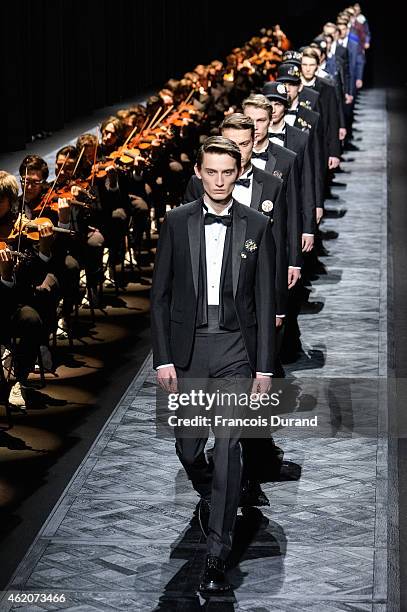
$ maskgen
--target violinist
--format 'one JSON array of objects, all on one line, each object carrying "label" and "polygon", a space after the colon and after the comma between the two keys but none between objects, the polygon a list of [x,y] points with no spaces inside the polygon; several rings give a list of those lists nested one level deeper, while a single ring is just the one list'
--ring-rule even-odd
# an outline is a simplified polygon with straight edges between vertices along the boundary
[{"label": "violinist", "polygon": [[[39,349],[45,369],[52,369],[52,360],[49,348],[49,334],[55,328],[56,318],[56,305],[58,297],[58,284],[53,251],[53,233],[51,227],[43,227],[39,232],[39,243],[31,241],[31,248],[25,241],[24,254],[17,250],[19,241],[22,250],[22,242],[18,240],[7,245],[3,241],[0,250],[0,298],[2,306],[2,315],[0,319],[0,342],[9,351],[13,351],[14,374],[16,381],[11,390],[10,397],[11,406],[19,410],[25,410],[27,379],[35,364]],[[18,184],[15,177],[0,170],[0,238],[6,240],[17,216],[18,204]],[[15,346],[11,340],[16,340]]]},{"label": "violinist", "polygon": [[[48,166],[44,159],[37,155],[29,155],[25,157],[20,165],[19,171],[22,190],[24,195],[23,210],[25,216],[30,219],[36,216],[34,210],[41,200],[48,186],[47,181],[49,174]],[[22,194],[19,199],[21,204],[23,196]]]}]

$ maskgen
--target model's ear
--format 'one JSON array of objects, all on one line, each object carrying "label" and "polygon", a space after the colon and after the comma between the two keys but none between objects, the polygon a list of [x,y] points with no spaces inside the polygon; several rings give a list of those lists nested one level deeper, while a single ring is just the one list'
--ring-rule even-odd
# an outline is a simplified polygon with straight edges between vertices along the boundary
[{"label": "model's ear", "polygon": [[202,177],[199,169],[196,163],[194,166],[194,170],[195,174],[198,178],[202,180]]}]

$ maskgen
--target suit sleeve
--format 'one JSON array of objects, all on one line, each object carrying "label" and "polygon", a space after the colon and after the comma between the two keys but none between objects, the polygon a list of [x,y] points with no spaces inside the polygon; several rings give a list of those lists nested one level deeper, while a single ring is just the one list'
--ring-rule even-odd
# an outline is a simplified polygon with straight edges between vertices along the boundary
[{"label": "suit sleeve", "polygon": [[257,262],[255,285],[255,295],[257,326],[257,346],[256,371],[261,372],[274,372],[275,348],[275,317],[276,313],[275,306],[275,245],[270,221],[265,227],[259,247]]},{"label": "suit sleeve", "polygon": [[312,234],[315,232],[315,215],[316,195],[315,170],[313,161],[313,153],[311,147],[312,143],[311,136],[309,133],[307,140],[306,147],[305,145],[302,172],[302,190],[303,194],[302,203],[302,232]]},{"label": "suit sleeve", "polygon": [[327,106],[329,126],[328,129],[328,153],[330,157],[340,157],[341,153],[341,150],[339,138],[339,108],[334,86],[329,85],[326,90],[327,92]]},{"label": "suit sleeve", "polygon": [[301,207],[300,183],[297,159],[295,159],[287,179],[287,229],[288,251],[288,266],[302,267],[301,237],[302,231]]},{"label": "suit sleeve", "polygon": [[172,267],[173,256],[172,251],[173,250],[171,232],[167,214],[163,222],[160,233],[152,283],[151,294],[151,322],[153,353],[153,367],[155,368],[159,365],[172,363],[170,344],[170,307],[171,303]]}]

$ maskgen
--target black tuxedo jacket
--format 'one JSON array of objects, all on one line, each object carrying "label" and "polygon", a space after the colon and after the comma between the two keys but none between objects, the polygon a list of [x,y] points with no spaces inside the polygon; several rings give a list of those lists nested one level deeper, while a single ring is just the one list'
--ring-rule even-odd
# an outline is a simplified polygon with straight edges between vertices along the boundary
[{"label": "black tuxedo jacket", "polygon": [[286,192],[287,219],[288,237],[288,262],[290,266],[301,267],[302,263],[301,240],[302,229],[301,206],[300,178],[296,153],[285,148],[270,141],[268,149],[269,157],[264,170],[282,178]]},{"label": "black tuxedo jacket", "polygon": [[299,93],[298,97],[299,101],[299,105],[307,109],[312,110],[318,112],[319,98],[319,92],[315,89],[311,87],[304,86]]},{"label": "black tuxedo jacket", "polygon": [[[151,293],[151,314],[154,366],[171,363],[180,368],[187,368],[193,349],[197,305],[202,219],[203,197],[193,202],[169,211],[166,215],[160,232]],[[273,372],[275,352],[275,292],[274,288],[275,268],[275,247],[270,220],[255,210],[233,201],[233,210],[231,256],[232,279],[235,308],[250,365],[253,371]],[[247,248],[246,243],[251,240],[255,248]]]},{"label": "black tuxedo jacket", "polygon": [[[253,166],[253,177],[252,194],[250,207],[268,216],[272,221],[272,230],[276,248],[276,281],[275,285],[276,295],[276,314],[286,314],[286,308],[288,293],[287,277],[288,261],[288,251],[287,244],[292,243],[296,258],[298,251],[301,252],[301,246],[298,227],[301,219],[296,219],[296,224],[288,228],[287,215],[287,206],[286,189],[282,180],[271,174]],[[184,199],[185,203],[193,201],[203,196],[204,191],[202,181],[194,174],[190,179],[186,189]],[[272,211],[267,212],[262,209],[263,202],[272,202],[273,206]]]},{"label": "black tuxedo jacket", "polygon": [[351,94],[352,90],[351,86],[349,64],[349,54],[347,48],[346,48],[336,43],[335,56],[337,60],[338,67],[342,74],[342,78],[344,86],[344,93]]},{"label": "black tuxedo jacket", "polygon": [[317,207],[323,207],[324,201],[324,184],[325,168],[321,158],[321,153],[323,150],[323,135],[321,118],[319,113],[299,104],[294,125],[297,128],[308,133],[310,139],[309,148],[312,153],[312,159],[315,182],[315,195]]},{"label": "black tuxedo jacket", "polygon": [[338,103],[334,86],[330,84],[324,79],[316,76],[315,88],[319,93],[319,111],[321,115],[323,129],[325,148],[325,159],[331,156],[341,157],[341,148],[339,138],[339,116]]},{"label": "black tuxedo jacket", "polygon": [[299,173],[301,182],[302,223],[302,232],[314,234],[315,228],[315,215],[316,197],[315,174],[312,146],[309,134],[293,126],[286,124],[286,132],[284,145],[290,150],[296,152]]}]

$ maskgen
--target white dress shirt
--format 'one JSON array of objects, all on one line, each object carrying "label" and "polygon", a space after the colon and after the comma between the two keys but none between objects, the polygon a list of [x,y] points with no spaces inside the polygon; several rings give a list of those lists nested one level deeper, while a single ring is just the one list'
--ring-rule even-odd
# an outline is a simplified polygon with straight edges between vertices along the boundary
[{"label": "white dress shirt", "polygon": [[[220,299],[219,293],[220,289],[220,282],[222,266],[224,246],[227,227],[221,223],[213,223],[204,226],[205,232],[206,256],[207,278],[207,291],[208,305],[219,305]],[[224,216],[230,214],[230,210],[232,202],[221,213],[217,213],[206,201],[204,196],[204,203],[208,210],[207,212],[220,216]],[[205,208],[203,213],[206,215]]]},{"label": "white dress shirt", "polygon": [[[277,131],[273,132],[272,130],[272,126],[270,126],[269,131],[269,140],[274,143],[280,146],[285,146],[284,140],[282,140],[279,138],[274,136],[273,133],[284,133],[285,135],[285,126],[286,128],[285,122],[285,118],[282,124],[282,127]],[[295,121],[295,116],[294,119]]]},{"label": "white dress shirt", "polygon": [[304,85],[309,87],[313,87],[314,86],[316,81],[316,77],[315,76],[309,81],[308,81],[302,76],[301,75],[301,80],[303,84]]},{"label": "white dress shirt", "polygon": [[235,185],[233,192],[233,198],[240,203],[250,207],[251,203],[252,196],[253,180],[253,168],[251,164],[247,171],[238,178],[245,179],[250,178],[250,183],[249,187],[245,187],[241,185]]},{"label": "white dress shirt", "polygon": [[349,36],[347,35],[346,37],[342,39],[338,39],[338,44],[343,47],[346,48],[347,48]]},{"label": "white dress shirt", "polygon": [[[266,164],[266,160],[255,158],[252,157],[252,161],[253,165],[254,165],[262,170],[265,170]],[[259,150],[254,150],[255,153],[260,153],[265,152],[268,148],[269,144],[269,140],[267,139],[265,145]]]}]

